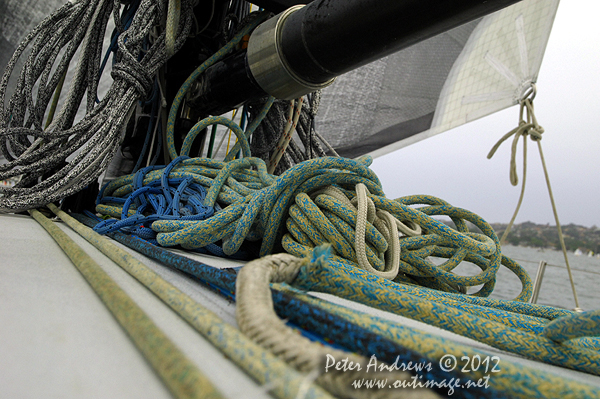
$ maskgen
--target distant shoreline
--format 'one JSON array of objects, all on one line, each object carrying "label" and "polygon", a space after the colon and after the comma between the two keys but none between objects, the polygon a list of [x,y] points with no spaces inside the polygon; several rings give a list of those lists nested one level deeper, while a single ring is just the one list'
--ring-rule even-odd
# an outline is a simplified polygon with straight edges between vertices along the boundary
[{"label": "distant shoreline", "polygon": [[[537,248],[555,249],[560,250],[561,248],[556,227],[548,224],[537,224],[530,222],[524,222],[513,226],[506,239],[506,243],[511,245]],[[594,253],[600,253],[600,230],[597,226],[587,227],[573,224],[561,225],[567,251],[573,252],[579,250],[583,254],[588,254],[590,251]],[[498,237],[502,236],[508,224],[496,223],[491,223]]]}]

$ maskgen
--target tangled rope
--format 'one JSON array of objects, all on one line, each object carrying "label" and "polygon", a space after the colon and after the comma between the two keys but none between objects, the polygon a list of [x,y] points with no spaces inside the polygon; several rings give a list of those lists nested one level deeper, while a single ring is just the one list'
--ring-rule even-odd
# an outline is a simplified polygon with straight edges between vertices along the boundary
[{"label": "tangled rope", "polygon": [[[194,182],[191,176],[169,179],[168,175],[176,165],[188,157],[179,157],[165,167],[159,166],[146,167],[140,170],[134,175],[133,192],[125,198],[107,196],[99,198],[98,205],[103,204],[106,211],[114,212],[110,204],[122,204],[120,211],[120,220],[108,219],[98,224],[95,228],[97,232],[104,234],[118,230],[129,233],[156,243],[156,233],[150,228],[150,224],[156,220],[165,219],[195,220],[208,218],[215,213],[215,207],[205,206],[203,202],[206,197],[207,191],[204,187]],[[143,185],[144,177],[148,172],[159,169],[163,172],[160,178]],[[207,250],[222,256],[222,252],[210,245]],[[135,208],[135,213],[130,213],[130,208]]]},{"label": "tangled rope", "polygon": [[[276,100],[263,121],[257,128],[252,137],[250,147],[253,155],[262,159],[269,164],[270,172],[279,175],[294,165],[309,159],[327,156],[327,151],[322,147],[322,143],[332,154],[337,156],[336,152],[316,131],[314,119],[318,111],[321,97],[321,93],[318,91],[307,96],[306,101],[302,99],[291,101]],[[255,109],[259,109],[263,106],[260,101],[249,105],[250,119],[254,120]],[[302,146],[292,138],[292,133],[295,130]]]},{"label": "tangled rope", "polygon": [[[497,236],[487,222],[471,212],[451,206],[442,200],[428,196],[405,197],[394,200],[385,198],[378,179],[368,166],[370,159],[354,160],[326,157],[306,161],[293,167],[278,177],[268,174],[263,160],[255,158],[243,158],[225,163],[203,158],[179,158],[165,169],[155,168],[120,178],[108,184],[100,193],[97,211],[103,214],[122,218],[121,222],[104,222],[101,227],[131,225],[141,221],[150,222],[158,243],[163,246],[181,246],[188,249],[204,248],[209,245],[218,245],[226,255],[236,254],[244,242],[261,241],[259,257],[283,250],[301,257],[317,245],[331,243],[336,253],[336,261],[356,266],[382,277],[399,282],[407,282],[451,292],[464,292],[466,287],[483,286],[474,296],[489,296],[494,287],[496,273],[503,264],[517,275],[524,287],[516,300],[527,300],[532,293],[531,281],[520,265],[501,254]],[[179,217],[172,216],[158,217],[155,211],[147,211],[143,195],[184,191],[190,184],[205,188],[207,194],[201,201],[205,209],[216,209],[214,215]],[[461,276],[451,272],[464,261],[477,265],[482,271],[474,276]],[[453,229],[432,216],[450,216],[458,228]],[[139,212],[127,218],[130,206],[139,195]],[[430,260],[431,256],[447,259],[437,266]],[[473,223],[481,232],[469,232],[467,221]],[[169,179],[174,181],[175,186],[166,190]],[[416,209],[412,205],[426,205]],[[214,208],[217,203],[222,209]]]},{"label": "tangled rope", "polygon": [[[532,286],[530,278],[521,266],[501,254],[498,238],[490,225],[478,216],[466,210],[454,207],[442,200],[431,196],[413,196],[390,200],[381,195],[367,195],[366,186],[356,185],[357,194],[352,201],[341,192],[315,193],[314,203],[307,195],[297,195],[295,205],[290,208],[290,218],[287,223],[289,234],[284,235],[282,242],[286,252],[301,256],[314,247],[329,242],[334,248],[337,261],[358,266],[381,277],[392,279],[398,282],[407,282],[451,292],[464,292],[466,287],[482,285],[476,296],[488,296],[494,288],[496,272],[503,264],[516,274],[522,283],[522,290],[516,300],[526,300],[531,296]],[[481,271],[477,276],[461,276],[451,272],[464,260],[480,267]],[[457,226],[456,231],[432,216],[450,216]],[[429,260],[430,256],[448,259],[437,266]],[[482,233],[470,232],[465,221],[472,222]],[[398,240],[398,230],[407,235]],[[415,209],[409,205],[428,205]]]},{"label": "tangled rope", "polygon": [[[136,101],[147,97],[152,88],[155,75],[167,60],[164,31],[154,39],[153,31],[161,24],[167,5],[167,1],[141,0],[128,28],[123,27],[119,14],[120,2],[112,0],[84,0],[68,3],[47,18],[30,33],[16,50],[8,65],[0,83],[0,104],[2,108],[0,124],[0,147],[8,162],[0,167],[0,180],[22,175],[20,182],[14,188],[3,188],[0,192],[0,211],[9,212],[33,208],[65,197],[82,189],[95,180],[107,167],[120,143],[122,130]],[[103,100],[96,104],[104,33],[112,11],[119,34],[117,60],[112,70],[113,83]],[[49,102],[66,73],[78,48],[81,54],[69,92],[58,114],[44,131],[43,119]],[[181,4],[182,16],[177,27],[175,50],[180,49],[192,25],[191,0],[183,0]],[[31,52],[19,76],[16,89],[7,106],[5,104],[6,88],[18,60],[30,45]],[[79,107],[85,93],[87,93],[86,115],[77,124],[73,125]]]}]

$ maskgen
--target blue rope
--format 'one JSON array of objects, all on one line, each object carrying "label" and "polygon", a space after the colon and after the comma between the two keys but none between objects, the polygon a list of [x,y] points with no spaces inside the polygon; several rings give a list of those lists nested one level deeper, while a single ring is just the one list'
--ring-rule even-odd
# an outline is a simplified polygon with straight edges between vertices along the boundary
[{"label": "blue rope", "polygon": [[[312,298],[292,287],[284,285],[273,285],[273,299],[275,307],[280,317],[287,319],[294,325],[314,332],[307,336],[327,344],[333,341],[338,346],[367,357],[375,355],[378,361],[393,364],[397,357],[402,364],[413,363],[432,362],[432,370],[423,370],[424,378],[437,381],[448,380],[455,378],[473,378],[474,374],[457,375],[458,370],[449,372],[442,371],[438,365],[440,360],[428,349],[419,349],[420,339],[435,341],[434,347],[441,348],[459,357],[463,354],[472,358],[475,354],[485,357],[485,353],[478,352],[449,340],[373,316],[367,316],[353,310]],[[492,380],[501,378],[512,383],[506,385],[492,386],[486,389],[473,386],[467,389],[460,386],[455,387],[456,397],[475,398],[531,397],[540,391],[539,381],[545,381],[556,396],[573,398],[588,397],[594,387],[564,379],[559,379],[538,369],[528,367],[502,359],[501,368],[503,372],[492,376]],[[201,282],[229,299],[234,299],[236,276],[234,269],[218,269],[186,257],[175,254],[141,240],[116,232],[109,235],[121,243],[163,264],[177,269],[196,277]],[[91,227],[97,221],[78,214],[72,216]],[[468,299],[504,302],[512,302],[463,296]],[[439,293],[448,297],[462,297],[455,294]],[[364,315],[366,324],[358,323]],[[547,308],[539,305],[530,305],[534,307]],[[312,254],[318,258],[317,250]],[[441,390],[442,395],[448,393]],[[434,290],[422,289],[429,292]],[[510,375],[504,375],[510,371]],[[547,386],[544,391],[548,392]]]},{"label": "blue rope", "polygon": [[[178,157],[166,166],[151,166],[143,168],[134,174],[132,178],[133,192],[124,198],[102,195],[105,191],[108,184],[104,186],[97,200],[97,205],[104,204],[120,205],[120,220],[113,219],[103,220],[95,226],[94,230],[100,234],[105,234],[116,231],[132,234],[156,244],[156,232],[150,228],[151,224],[158,220],[172,219],[183,220],[202,220],[211,217],[219,207],[204,205],[207,192],[206,188],[194,182],[191,176],[180,178],[170,178],[169,174],[177,165],[188,158],[184,157]],[[151,171],[161,171],[161,177],[144,186],[144,178]],[[205,249],[210,253],[220,256],[224,255],[223,250],[214,244]],[[131,207],[136,211],[131,213]]]}]

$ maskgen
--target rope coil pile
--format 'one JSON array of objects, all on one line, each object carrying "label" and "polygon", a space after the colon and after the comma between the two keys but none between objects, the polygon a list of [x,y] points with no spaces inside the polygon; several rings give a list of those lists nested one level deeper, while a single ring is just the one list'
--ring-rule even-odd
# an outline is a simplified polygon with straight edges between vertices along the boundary
[{"label": "rope coil pile", "polygon": [[[114,0],[84,0],[68,3],[47,18],[27,36],[13,55],[0,82],[0,148],[9,162],[0,166],[0,180],[22,175],[20,182],[14,188],[3,188],[0,192],[0,211],[7,212],[21,211],[59,200],[84,188],[97,179],[109,164],[120,143],[122,131],[137,100],[145,99],[152,89],[155,76],[167,60],[164,31],[148,45],[148,38],[154,37],[154,31],[166,13],[166,1],[142,0],[133,16],[129,27],[124,31]],[[102,44],[108,20],[114,11],[115,25],[122,30],[118,36],[118,61],[113,67],[114,82],[102,100],[96,105],[98,83],[100,76]],[[78,48],[81,52],[70,90],[59,113],[44,131],[43,119],[53,93],[59,94],[59,82],[63,79]],[[183,16],[179,22],[175,44],[177,50],[182,46],[192,25],[192,1],[184,0],[181,4]],[[6,87],[18,60],[30,45],[31,52],[19,76],[15,92],[5,108]],[[87,93],[86,115],[73,126],[84,93]],[[37,86],[37,95],[32,94]]]},{"label": "rope coil pile", "polygon": [[[262,259],[247,264],[237,278],[238,324],[243,332],[304,372],[316,371],[325,354],[348,355],[298,338],[273,312],[272,282],[292,285],[274,286],[276,293],[288,292],[309,302],[300,289],[325,292],[419,320],[529,358],[600,375],[598,329],[599,311],[576,315],[566,311],[523,304],[532,294],[531,280],[521,266],[501,253],[500,241],[489,224],[479,216],[432,196],[408,196],[393,200],[386,198],[377,176],[369,169],[370,157],[355,160],[325,157],[312,122],[319,104],[319,94],[285,103],[271,97],[261,100],[246,130],[223,116],[211,116],[196,123],[185,137],[179,155],[175,145],[175,124],[180,107],[203,72],[238,46],[241,40],[268,16],[259,12],[240,22],[241,28],[228,43],[193,72],[177,92],[166,121],[165,142],[171,162],[166,165],[141,167],[141,156],[132,173],[105,184],[98,197],[96,211],[110,218],[95,226],[97,233],[127,232],[162,246],[208,251],[219,256],[240,256],[245,243],[254,243]],[[21,210],[51,202],[78,191],[97,178],[111,160],[136,101],[145,100],[153,105],[144,150],[151,132],[161,131],[157,109],[159,101],[158,69],[181,47],[192,25],[193,0],[133,1],[122,14],[113,0],[85,0],[67,4],[41,24],[18,49],[0,83],[0,101],[3,107],[6,87],[15,64],[30,42],[33,52],[18,80],[17,91],[0,117],[0,148],[10,162],[0,167],[0,179],[23,175],[17,187],[0,191],[0,210]],[[188,158],[194,141],[207,127],[226,126],[238,138],[223,162],[205,158]],[[107,58],[101,64],[102,36],[112,12],[118,29],[110,50],[117,46],[117,62],[112,69],[113,85],[103,100],[97,101],[98,80]],[[503,264],[521,280],[522,289],[515,302],[490,300],[498,270]],[[364,375],[354,373],[319,375],[318,380],[336,395],[375,397],[371,392],[349,392],[350,381]],[[54,120],[54,105],[46,112],[51,96],[58,97],[70,60],[81,45],[81,59],[64,106]],[[370,332],[398,344],[398,327],[371,319]],[[361,322],[356,314],[320,302],[324,314]],[[459,275],[453,271],[464,262],[476,265],[481,271],[473,276]],[[79,105],[87,91],[86,117],[73,126]],[[518,136],[538,127],[536,119],[514,131]],[[530,384],[547,393],[540,376],[533,373],[536,381]],[[277,130],[266,150],[260,148],[267,134]],[[291,138],[295,129],[300,135],[304,151]],[[452,219],[455,229],[436,219],[441,216]],[[166,17],[166,30],[157,36],[156,29]],[[322,247],[329,244],[335,253],[330,256]],[[507,388],[521,397],[526,390]],[[364,363],[365,358],[349,354],[351,358]],[[263,150],[265,159],[251,156]],[[394,377],[407,380],[408,374],[399,374]],[[396,396],[392,391],[375,394]],[[62,53],[57,69],[52,67]],[[290,254],[270,255],[284,250]],[[37,83],[37,97],[31,94]],[[219,281],[224,285],[235,277]]]},{"label": "rope coil pile", "polygon": [[[475,295],[488,296],[492,292],[499,267],[504,264],[522,280],[523,288],[516,300],[528,300],[532,290],[530,278],[520,265],[501,254],[498,239],[493,230],[484,220],[471,212],[451,206],[444,201],[430,196],[414,196],[391,200],[385,198],[378,179],[368,167],[369,158],[358,161],[339,158],[322,158],[306,161],[293,167],[278,177],[268,174],[263,160],[255,158],[243,158],[225,163],[207,159],[179,157],[165,169],[156,168],[120,178],[110,183],[101,191],[97,208],[99,213],[123,218],[121,222],[104,222],[97,228],[99,232],[109,224],[116,226],[144,221],[150,222],[158,243],[164,246],[181,246],[187,249],[196,249],[218,244],[226,255],[234,255],[246,240],[254,242],[262,239],[259,256],[263,256],[282,250],[301,257],[316,246],[331,242],[336,254],[336,260],[349,265],[354,265],[388,279],[421,285],[452,292],[463,292],[465,287],[483,285]],[[153,214],[128,216],[132,222],[125,222],[131,200],[127,198],[140,196],[139,206],[142,212],[149,201],[141,205],[148,190],[154,190],[153,195],[160,193],[159,182],[166,197],[162,203],[171,203],[169,191],[164,188],[168,179],[183,187],[193,185],[207,190],[202,205],[217,212],[212,215],[175,217],[171,215],[163,217]],[[482,270],[477,276],[459,276],[451,271],[464,261],[474,263]],[[458,229],[453,229],[431,216],[447,215],[455,221]],[[430,256],[446,258],[446,262],[436,265],[429,260]],[[470,232],[465,221],[472,222],[482,233]],[[218,204],[223,209],[213,208]],[[426,204],[419,208],[411,207]]]}]

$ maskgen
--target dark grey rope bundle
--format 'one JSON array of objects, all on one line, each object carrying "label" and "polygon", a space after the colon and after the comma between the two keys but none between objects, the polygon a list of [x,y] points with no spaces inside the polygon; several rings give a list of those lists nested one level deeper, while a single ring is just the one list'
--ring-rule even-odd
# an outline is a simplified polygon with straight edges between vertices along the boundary
[{"label": "dark grey rope bundle", "polygon": [[[165,19],[168,0],[142,0],[129,28],[119,35],[117,61],[112,70],[113,83],[103,99],[96,103],[103,40],[110,15],[119,16],[120,1],[116,0],[81,0],[62,7],[47,18],[30,33],[16,50],[0,82],[0,148],[8,163],[0,166],[0,180],[22,175],[15,188],[0,188],[0,211],[11,212],[34,208],[63,198],[84,188],[99,177],[120,145],[121,133],[137,100],[145,99],[152,88],[154,77],[167,60],[164,31],[150,44],[147,39]],[[58,114],[49,127],[44,130],[43,123],[46,111],[62,76],[66,73],[78,50],[79,59],[69,91]],[[192,26],[192,0],[183,0],[174,49],[180,49]],[[29,56],[19,75],[15,92],[5,107],[6,88],[18,59],[24,55],[29,47]],[[87,96],[85,117],[73,125],[77,112],[86,92]],[[122,29],[117,18],[117,29]],[[144,42],[150,47],[144,49]]]},{"label": "dark grey rope bundle", "polygon": [[[310,100],[303,102],[302,109],[296,129],[297,134],[302,146],[292,139],[275,170],[275,174],[280,174],[294,165],[309,159],[326,156],[327,152],[323,148],[314,126],[314,118],[318,110],[320,99],[320,92],[314,92]],[[289,108],[289,101],[276,100],[263,121],[253,133],[250,146],[253,156],[261,158],[268,163],[274,152],[284,130]],[[251,114],[261,109],[263,104],[254,104],[250,109]]]}]

